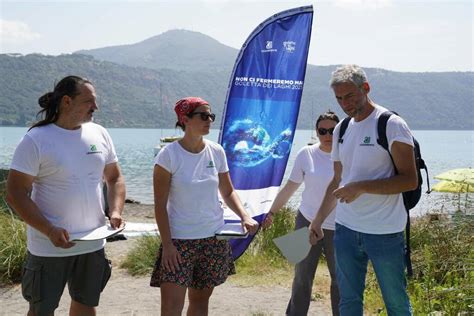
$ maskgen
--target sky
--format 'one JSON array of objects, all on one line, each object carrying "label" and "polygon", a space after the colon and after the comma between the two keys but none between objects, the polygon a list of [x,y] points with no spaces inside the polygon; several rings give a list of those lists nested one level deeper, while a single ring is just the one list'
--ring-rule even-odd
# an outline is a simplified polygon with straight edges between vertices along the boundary
[{"label": "sky", "polygon": [[316,65],[330,65],[352,63],[365,67],[375,67],[404,72],[447,71],[473,71],[473,19],[474,7],[473,0],[371,0],[293,1],[209,0],[200,1],[182,0],[115,0],[93,0],[85,1],[69,0],[55,1],[33,0],[28,1],[14,0],[0,0],[0,53],[39,53],[51,55],[70,53],[78,50],[136,43],[172,29],[182,29],[200,32],[214,38],[225,45],[239,49],[257,25],[275,13],[298,6],[313,5],[314,13],[312,36],[308,63]]}]

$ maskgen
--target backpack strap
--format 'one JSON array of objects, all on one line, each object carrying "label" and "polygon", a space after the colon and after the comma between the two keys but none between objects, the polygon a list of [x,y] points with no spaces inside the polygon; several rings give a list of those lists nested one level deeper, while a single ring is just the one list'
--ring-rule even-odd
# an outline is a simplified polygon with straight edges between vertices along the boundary
[{"label": "backpack strap", "polygon": [[349,122],[351,119],[351,117],[345,117],[342,122],[340,127],[339,134],[338,143],[341,144],[343,143],[343,137],[347,129]]},{"label": "backpack strap", "polygon": [[420,147],[418,142],[414,138],[414,142],[416,142],[415,149],[415,157],[419,157],[418,161],[417,162],[418,165],[417,166],[420,170],[423,169],[425,170],[427,186],[428,188],[426,192],[425,193],[429,194],[431,193],[428,170],[427,166],[425,162],[421,157]]},{"label": "backpack strap", "polygon": [[396,113],[391,111],[387,111],[382,113],[378,119],[377,128],[377,143],[385,149],[389,154],[393,163],[393,159],[389,150],[389,147],[387,138],[386,133],[387,123],[390,117],[394,114],[396,115]]}]

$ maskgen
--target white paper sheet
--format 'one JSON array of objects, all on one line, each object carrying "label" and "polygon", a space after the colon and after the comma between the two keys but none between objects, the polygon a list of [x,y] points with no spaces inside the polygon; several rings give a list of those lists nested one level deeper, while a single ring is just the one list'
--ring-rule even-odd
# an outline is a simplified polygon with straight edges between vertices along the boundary
[{"label": "white paper sheet", "polygon": [[222,227],[215,233],[217,239],[222,239],[241,238],[245,238],[248,236],[248,232],[243,230],[242,224],[239,222],[235,223],[227,223]]},{"label": "white paper sheet", "polygon": [[120,232],[125,229],[125,225],[124,224],[121,228],[115,229],[114,229],[109,225],[105,225],[87,232],[75,233],[69,234],[70,240],[73,241],[90,241],[94,240],[105,239],[119,233]]},{"label": "white paper sheet", "polygon": [[309,242],[309,231],[308,227],[303,227],[286,235],[276,238],[273,240],[279,249],[288,261],[293,264],[296,264],[303,260],[308,254],[312,245]]}]

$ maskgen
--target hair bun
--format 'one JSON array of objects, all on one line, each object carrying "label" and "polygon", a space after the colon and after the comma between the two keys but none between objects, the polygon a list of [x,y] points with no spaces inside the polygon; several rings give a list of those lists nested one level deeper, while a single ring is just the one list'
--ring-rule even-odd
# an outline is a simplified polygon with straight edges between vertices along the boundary
[{"label": "hair bun", "polygon": [[51,100],[53,96],[53,92],[49,92],[45,94],[38,99],[38,104],[41,106],[39,107],[45,108],[49,107],[50,103]]}]

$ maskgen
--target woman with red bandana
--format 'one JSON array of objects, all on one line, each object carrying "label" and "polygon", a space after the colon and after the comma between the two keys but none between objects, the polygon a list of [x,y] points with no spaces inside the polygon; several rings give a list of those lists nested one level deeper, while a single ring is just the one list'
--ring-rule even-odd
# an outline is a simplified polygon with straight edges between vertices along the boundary
[{"label": "woman with red bandana", "polygon": [[187,290],[189,300],[188,315],[207,315],[209,299],[215,286],[224,283],[228,275],[235,274],[235,269],[228,240],[216,240],[215,233],[224,223],[222,207],[218,197],[219,191],[227,206],[241,218],[243,227],[253,235],[258,229],[258,223],[250,217],[244,209],[231,182],[225,152],[219,144],[207,140],[202,137],[208,134],[212,123],[216,119],[207,101],[197,97],[188,97],[178,101],[175,106],[178,122],[176,123],[184,132],[183,138],[164,147],[155,158],[154,181],[155,215],[162,241],[151,279],[150,285],[161,289],[161,315],[181,315]]}]

